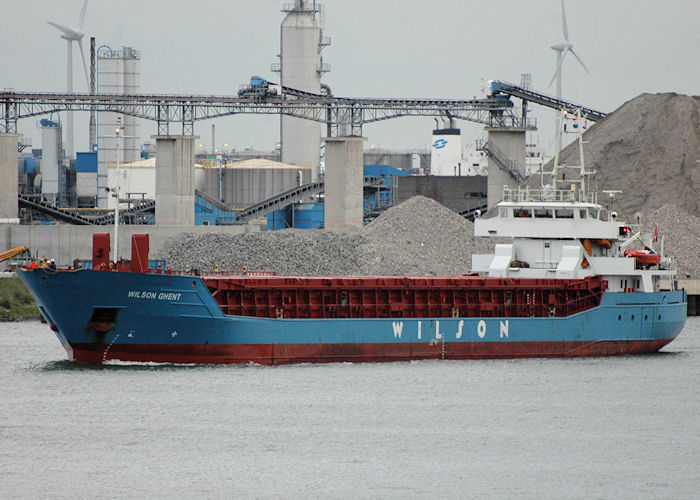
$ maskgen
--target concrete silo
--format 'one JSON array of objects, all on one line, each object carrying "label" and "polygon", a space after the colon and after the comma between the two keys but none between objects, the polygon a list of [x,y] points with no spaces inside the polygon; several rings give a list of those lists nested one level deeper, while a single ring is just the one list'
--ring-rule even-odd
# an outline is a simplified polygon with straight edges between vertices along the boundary
[{"label": "concrete silo", "polygon": [[[312,0],[295,0],[294,4],[285,4],[282,11],[287,13],[281,25],[281,47],[279,68],[282,86],[319,94],[321,90],[320,77],[328,68],[322,62],[321,49],[330,42],[322,36],[322,29],[316,14],[321,12],[321,6]],[[318,122],[281,115],[281,162],[310,166],[313,180],[318,179],[319,167],[321,126]]]},{"label": "concrete silo", "polygon": [[[97,207],[102,208],[113,208],[110,203],[115,200],[108,195],[109,182],[108,167],[117,163],[117,147],[115,133],[119,115],[122,119],[119,150],[120,163],[129,163],[140,159],[140,123],[136,117],[110,112],[99,112],[97,117],[98,151],[97,194]],[[140,90],[141,77],[140,70],[140,53],[130,47],[122,47],[118,50],[113,50],[105,45],[97,50],[97,86],[99,94],[138,94]]]},{"label": "concrete silo", "polygon": [[62,128],[60,122],[54,122],[48,119],[40,120],[42,136],[41,186],[42,198],[52,204],[58,205],[62,203],[61,195],[64,191],[65,179],[63,179],[62,164],[63,155],[61,145]]}]

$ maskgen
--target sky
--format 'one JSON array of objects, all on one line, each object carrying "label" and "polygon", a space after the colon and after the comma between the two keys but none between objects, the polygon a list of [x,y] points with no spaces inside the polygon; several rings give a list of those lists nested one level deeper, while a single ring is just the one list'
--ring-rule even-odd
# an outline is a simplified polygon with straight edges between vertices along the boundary
[{"label": "sky", "polygon": [[[549,85],[556,67],[556,54],[549,46],[563,40],[560,0],[502,0],[495,2],[476,0],[444,0],[430,2],[411,0],[325,0],[324,35],[331,37],[332,44],[323,50],[323,59],[332,69],[322,79],[337,96],[368,97],[426,97],[468,99],[481,96],[482,83],[493,78],[519,83],[522,73],[531,73],[534,90],[555,94],[555,84]],[[278,75],[270,71],[270,64],[278,61],[282,7],[285,2],[277,0],[169,0],[89,0],[84,26],[86,55],[89,51],[89,36],[95,36],[97,45],[129,46],[141,51],[141,94],[233,94],[255,74],[278,82]],[[563,65],[563,98],[609,113],[641,93],[675,92],[688,95],[700,95],[700,2],[696,0],[565,0],[570,42],[591,73],[587,74],[570,54]],[[66,47],[58,32],[47,20],[77,28],[82,0],[3,0],[4,27],[0,32],[0,87],[24,91],[66,91]],[[211,146],[211,123],[216,125],[216,146],[271,150],[279,139],[279,116],[238,115],[194,123],[198,142]],[[430,145],[434,119],[426,117],[406,117],[364,126],[367,147],[396,148],[425,148]],[[538,140],[550,149],[554,134],[553,112],[533,106],[531,115],[539,120]],[[75,151],[86,151],[88,146],[88,113],[75,113]],[[33,139],[34,148],[41,144],[36,118],[19,120],[18,131]],[[76,46],[74,50],[74,92],[88,91]],[[485,135],[481,125],[460,121],[465,144]],[[144,121],[140,129],[145,142],[156,132],[155,122]]]}]

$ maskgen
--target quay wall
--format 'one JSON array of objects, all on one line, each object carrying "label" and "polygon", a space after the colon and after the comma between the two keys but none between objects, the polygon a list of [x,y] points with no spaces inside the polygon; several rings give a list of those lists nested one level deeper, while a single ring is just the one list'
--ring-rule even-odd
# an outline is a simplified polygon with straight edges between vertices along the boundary
[{"label": "quay wall", "polygon": [[[114,225],[96,226],[59,224],[53,225],[34,225],[0,224],[0,251],[24,245],[28,247],[34,256],[54,258],[57,266],[67,266],[73,263],[73,259],[92,260],[92,233],[108,233],[113,241]],[[261,225],[237,225],[215,226],[198,225],[184,226],[132,225],[119,225],[119,255],[125,259],[131,259],[131,235],[135,233],[149,233],[150,258],[158,258],[162,247],[169,238],[185,233],[218,233],[231,235],[261,231]]]}]

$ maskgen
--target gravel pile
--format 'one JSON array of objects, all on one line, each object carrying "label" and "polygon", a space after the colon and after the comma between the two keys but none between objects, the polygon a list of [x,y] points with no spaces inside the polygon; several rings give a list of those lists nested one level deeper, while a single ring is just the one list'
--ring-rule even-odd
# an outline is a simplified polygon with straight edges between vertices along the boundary
[{"label": "gravel pile", "polygon": [[361,230],[341,232],[318,230],[287,230],[235,235],[185,233],[166,242],[160,254],[172,269],[234,269],[244,265],[249,269],[270,269],[281,275],[457,275],[469,272],[472,252],[487,253],[493,249],[493,241],[474,238],[472,223],[434,200],[421,196],[416,196],[388,210]]},{"label": "gravel pile", "polygon": [[410,275],[461,275],[471,270],[471,253],[486,253],[492,251],[494,242],[483,242],[473,236],[473,223],[434,200],[421,196],[415,196],[396,206],[389,209],[362,230],[368,241],[360,249],[368,263],[369,274]]},{"label": "gravel pile", "polygon": [[[614,208],[626,220],[633,220],[635,212],[642,212],[646,218],[654,211],[671,202],[689,215],[700,216],[700,162],[700,96],[688,96],[671,93],[643,94],[627,102],[604,119],[589,128],[583,135],[586,141],[584,153],[586,164],[597,171],[598,192],[605,190],[623,190],[616,198]],[[571,164],[578,164],[578,145],[574,143],[565,148],[561,156],[562,161]],[[606,197],[600,196],[602,202]]]},{"label": "gravel pile", "polygon": [[664,237],[664,253],[675,259],[679,277],[700,277],[700,218],[690,215],[672,204],[666,204],[651,214],[647,219],[642,221],[643,231],[652,235],[657,227],[660,241],[656,244],[660,246],[661,238]]},{"label": "gravel pile", "polygon": [[247,234],[231,235],[211,233],[199,234],[185,233],[168,240],[163,247],[162,256],[170,268],[182,270],[187,269],[212,270],[217,267],[221,270],[237,269],[244,266],[248,269],[266,269],[274,271],[280,275],[321,275],[362,274],[363,264],[357,248],[365,242],[365,238],[359,233],[342,233],[317,230],[282,230]]}]

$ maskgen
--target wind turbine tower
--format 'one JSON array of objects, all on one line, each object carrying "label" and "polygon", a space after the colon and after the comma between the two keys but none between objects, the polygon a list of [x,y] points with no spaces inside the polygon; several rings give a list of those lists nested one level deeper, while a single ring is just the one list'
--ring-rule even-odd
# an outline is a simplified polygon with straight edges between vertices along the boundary
[{"label": "wind turbine tower", "polygon": [[[281,48],[279,65],[273,64],[273,71],[280,71],[280,83],[284,86],[317,94],[321,92],[321,75],[328,71],[328,66],[322,63],[321,49],[330,43],[328,38],[322,36],[322,28],[316,15],[321,13],[321,6],[314,0],[296,0],[293,4],[284,4],[283,11],[287,13],[281,25]],[[281,115],[281,161],[303,165],[312,165],[312,180],[318,179],[320,157],[320,125],[313,121]]]},{"label": "wind turbine tower", "polygon": [[[80,49],[81,58],[85,74],[86,81],[89,87],[89,80],[82,42],[83,35],[82,28],[84,23],[87,5],[88,0],[84,0],[79,16],[78,29],[71,28],[49,21],[46,22],[62,32],[61,38],[65,39],[67,43],[67,93],[73,93],[73,69],[72,46],[73,42],[77,42]],[[73,112],[69,110],[66,114],[66,141],[65,143],[66,157],[70,159],[74,157],[73,130]]]},{"label": "wind turbine tower", "polygon": [[[558,99],[562,99],[562,66],[565,58],[568,53],[571,53],[585,70],[587,74],[590,74],[584,62],[576,53],[573,48],[574,46],[569,39],[568,29],[565,11],[564,0],[561,0],[562,21],[562,25],[564,40],[553,45],[551,47],[556,53],[556,69],[554,74],[549,83],[548,88],[556,79],[556,96]],[[559,129],[559,124],[557,121],[557,134]]]}]

